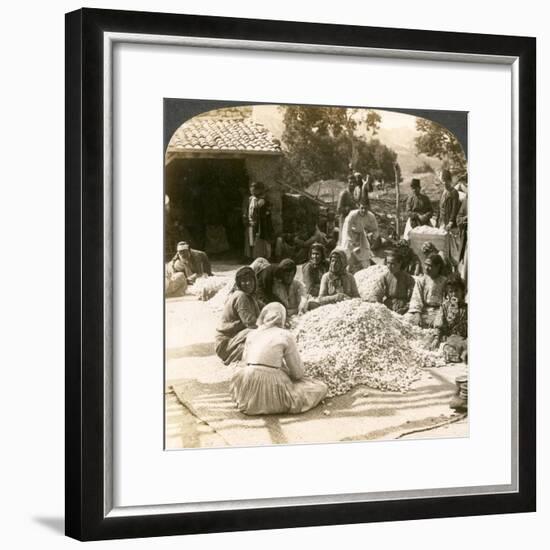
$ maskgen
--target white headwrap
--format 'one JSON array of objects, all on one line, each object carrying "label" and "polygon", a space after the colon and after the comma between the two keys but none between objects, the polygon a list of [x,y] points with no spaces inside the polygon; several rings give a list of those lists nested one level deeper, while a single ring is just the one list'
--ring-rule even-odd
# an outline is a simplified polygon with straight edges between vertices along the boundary
[{"label": "white headwrap", "polygon": [[260,313],[257,322],[258,329],[264,329],[276,326],[284,328],[286,320],[286,310],[283,305],[277,302],[272,302],[265,306]]}]

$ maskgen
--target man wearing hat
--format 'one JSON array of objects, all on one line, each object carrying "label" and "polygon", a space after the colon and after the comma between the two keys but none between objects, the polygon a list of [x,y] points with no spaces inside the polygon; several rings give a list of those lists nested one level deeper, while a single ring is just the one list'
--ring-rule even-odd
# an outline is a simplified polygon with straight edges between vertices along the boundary
[{"label": "man wearing hat", "polygon": [[190,245],[185,241],[180,241],[177,246],[175,255],[166,266],[165,277],[165,292],[167,297],[182,296],[189,285],[194,283],[198,277],[213,275],[208,257],[205,252],[191,249]]},{"label": "man wearing hat", "polygon": [[413,193],[407,200],[406,211],[411,228],[424,225],[431,225],[430,220],[433,214],[433,208],[430,200],[426,195],[421,192],[421,184],[419,179],[413,178],[410,185]]},{"label": "man wearing hat", "polygon": [[262,182],[251,182],[250,189],[250,195],[246,201],[243,210],[243,221],[245,228],[245,249],[244,254],[247,259],[255,259],[261,257],[269,259],[271,255],[271,241],[273,237],[273,229],[271,217],[271,205],[264,196],[265,189]]}]

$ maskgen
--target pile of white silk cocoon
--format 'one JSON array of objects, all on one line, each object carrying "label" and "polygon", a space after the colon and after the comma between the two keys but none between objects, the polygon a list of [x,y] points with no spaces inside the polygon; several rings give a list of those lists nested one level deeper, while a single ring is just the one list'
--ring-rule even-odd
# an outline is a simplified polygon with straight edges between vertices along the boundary
[{"label": "pile of white silk cocoon", "polygon": [[381,304],[363,302],[359,298],[321,307],[309,312],[295,320],[293,330],[307,375],[323,381],[328,385],[328,397],[341,395],[358,385],[364,385],[385,391],[406,392],[414,381],[420,377],[421,368],[437,364],[438,354],[424,349],[431,332],[413,326]]}]

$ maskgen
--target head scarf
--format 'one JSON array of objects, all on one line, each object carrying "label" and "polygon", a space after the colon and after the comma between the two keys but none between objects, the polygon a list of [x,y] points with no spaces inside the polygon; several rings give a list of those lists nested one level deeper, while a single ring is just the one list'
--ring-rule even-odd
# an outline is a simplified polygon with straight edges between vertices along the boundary
[{"label": "head scarf", "polygon": [[255,284],[255,289],[256,291],[257,284],[255,275],[254,271],[251,267],[247,266],[243,266],[236,271],[235,278],[235,282],[231,292],[238,290],[242,290],[241,287],[241,280],[247,276],[251,276],[254,280]]},{"label": "head scarf", "polygon": [[270,262],[264,258],[260,257],[254,260],[250,265],[256,275],[257,275],[263,271],[264,269],[270,265]]},{"label": "head scarf", "polygon": [[275,272],[275,277],[282,280],[282,276],[286,273],[293,273],[293,277],[295,275],[297,270],[295,262],[288,258],[281,261],[278,265]]},{"label": "head scarf", "polygon": [[340,276],[345,273],[347,265],[347,257],[345,251],[336,247],[331,253],[329,257],[329,262],[334,255],[337,255],[340,259],[340,265],[341,263],[340,271],[336,273],[331,272],[329,266],[329,273],[334,276]]},{"label": "head scarf", "polygon": [[320,243],[313,243],[310,248],[309,258],[310,257],[311,259],[312,252],[315,250],[319,251],[321,255],[321,259],[320,263],[324,262],[326,258],[326,251],[324,246]]},{"label": "head scarf", "polygon": [[286,320],[286,311],[283,305],[277,302],[272,302],[265,306],[260,313],[257,322],[258,329],[267,329],[276,326],[282,328],[284,328]]}]

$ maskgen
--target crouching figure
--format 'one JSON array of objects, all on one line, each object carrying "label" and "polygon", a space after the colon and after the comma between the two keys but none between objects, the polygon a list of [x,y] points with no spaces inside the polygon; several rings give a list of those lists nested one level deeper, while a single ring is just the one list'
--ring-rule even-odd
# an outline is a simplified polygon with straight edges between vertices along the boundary
[{"label": "crouching figure", "polygon": [[324,382],[305,377],[303,364],[299,354],[294,336],[284,328],[286,320],[286,310],[282,304],[273,302],[263,308],[257,321],[257,330],[252,331],[247,335],[243,355],[243,366],[237,370],[232,378],[230,388],[231,395],[240,411],[248,415],[291,413],[302,413],[315,407],[326,396],[328,389]]}]

